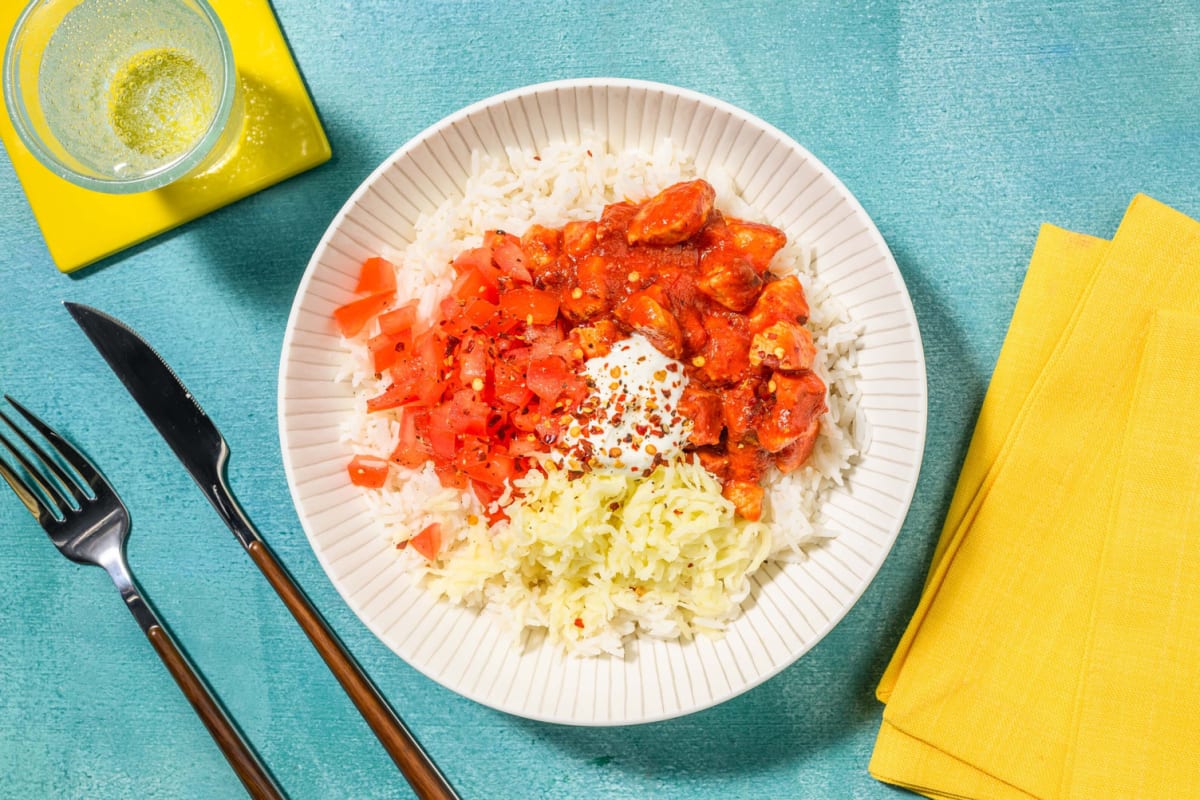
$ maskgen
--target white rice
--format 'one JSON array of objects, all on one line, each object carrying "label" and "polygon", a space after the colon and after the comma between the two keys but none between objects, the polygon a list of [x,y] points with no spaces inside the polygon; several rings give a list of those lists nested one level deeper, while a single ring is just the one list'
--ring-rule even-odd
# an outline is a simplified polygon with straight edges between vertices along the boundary
[{"label": "white rice", "polygon": [[[466,248],[480,246],[485,230],[500,229],[519,235],[534,223],[560,228],[568,220],[597,219],[606,204],[626,199],[640,201],[681,180],[702,177],[715,187],[720,210],[737,217],[770,223],[742,200],[728,175],[710,168],[700,177],[691,162],[666,140],[649,153],[636,151],[610,152],[600,140],[579,143],[551,145],[537,152],[510,149],[505,160],[474,153],[464,196],[445,200],[434,212],[418,218],[412,242],[403,250],[380,253],[398,265],[398,303],[419,298],[419,315],[431,320],[439,301],[450,291],[454,276],[451,261]],[[859,413],[857,353],[861,330],[816,275],[816,253],[791,237],[770,266],[775,274],[797,273],[811,304],[809,324],[818,352],[816,370],[829,387],[827,412],[813,453],[805,466],[786,476],[773,470],[765,480],[764,521],[771,527],[770,561],[804,560],[805,550],[834,535],[821,516],[822,504],[833,487],[842,484],[868,438],[865,419]],[[393,542],[403,542],[432,522],[441,523],[444,548],[467,538],[470,517],[482,516],[482,508],[471,492],[443,488],[429,463],[414,471],[395,466],[383,490],[363,490],[386,536]],[[366,399],[380,393],[386,386],[373,372],[365,334],[348,343],[351,354],[339,379],[350,381],[355,393],[355,410],[344,426],[343,440],[355,452],[389,457],[399,433],[396,421],[387,413],[367,414]],[[591,646],[573,651],[581,654],[620,653],[622,638],[631,632],[627,625],[589,637]],[[418,580],[428,571],[425,559],[410,548],[395,551]],[[529,618],[529,609],[501,608],[500,619],[519,619],[522,625],[546,625],[546,620]],[[697,624],[721,631],[726,620],[700,620]],[[644,630],[654,630],[654,620],[639,621]]]}]

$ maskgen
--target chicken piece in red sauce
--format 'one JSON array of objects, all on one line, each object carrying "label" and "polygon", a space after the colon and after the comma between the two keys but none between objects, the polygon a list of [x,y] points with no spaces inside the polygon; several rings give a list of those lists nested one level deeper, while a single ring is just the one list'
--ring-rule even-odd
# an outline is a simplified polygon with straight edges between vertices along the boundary
[{"label": "chicken piece in red sauce", "polygon": [[722,495],[731,502],[739,514],[747,520],[756,521],[761,518],[762,508],[762,502],[765,492],[761,485],[756,481],[748,481],[737,479],[729,479],[724,483]]},{"label": "chicken piece in red sauce", "polygon": [[808,321],[809,307],[802,287],[795,275],[789,275],[766,284],[748,315],[750,330],[756,334],[777,322],[785,320],[802,324]]},{"label": "chicken piece in red sauce", "polygon": [[521,247],[526,257],[528,267],[534,279],[550,275],[559,257],[562,244],[562,231],[535,224],[530,227],[521,238]]},{"label": "chicken piece in red sauce", "polygon": [[683,333],[676,318],[666,307],[669,303],[662,288],[655,283],[646,289],[635,292],[627,297],[617,305],[613,312],[615,318],[626,325],[633,332],[641,334],[658,350],[671,358],[678,359],[683,355]]},{"label": "chicken piece in red sauce", "polygon": [[611,352],[611,346],[626,336],[614,321],[607,319],[598,319],[589,324],[576,327],[570,331],[570,339],[580,348],[587,359],[606,356]]},{"label": "chicken piece in red sauce", "polygon": [[684,389],[678,405],[678,411],[681,416],[691,421],[691,428],[688,441],[695,446],[719,444],[725,427],[724,409],[721,396],[711,390],[703,388],[697,381],[691,381]]},{"label": "chicken piece in red sauce", "polygon": [[764,411],[760,393],[763,383],[761,377],[753,375],[725,388],[720,395],[722,406],[722,415],[728,439],[735,442],[744,442],[755,431]]},{"label": "chicken piece in red sauce", "polygon": [[691,451],[692,455],[701,465],[705,469],[720,480],[723,484],[729,480],[729,456],[722,448],[713,446],[698,447]]},{"label": "chicken piece in red sauce", "polygon": [[784,475],[794,471],[803,465],[812,454],[820,429],[820,417],[813,417],[808,425],[797,439],[774,454],[774,462],[776,466]]},{"label": "chicken piece in red sauce", "polygon": [[777,453],[798,440],[815,420],[827,410],[825,398],[826,387],[821,379],[810,371],[793,375],[776,371],[767,385],[772,388],[773,396],[756,431],[759,445],[768,453]]},{"label": "chicken piece in red sauce", "polygon": [[740,312],[745,310],[758,299],[763,281],[748,259],[731,248],[721,247],[721,249],[706,251],[700,260],[701,276],[697,284],[699,290],[710,298],[726,308]]},{"label": "chicken piece in red sauce", "polygon": [[726,229],[734,245],[744,256],[760,275],[765,275],[774,256],[786,243],[786,235],[780,230],[769,225],[734,219],[726,219]]},{"label": "chicken piece in red sauce", "polygon": [[745,318],[728,312],[722,308],[707,315],[705,321],[707,341],[689,361],[689,375],[694,380],[699,379],[707,386],[723,386],[737,383],[751,371],[750,356],[751,336]]},{"label": "chicken piece in red sauce", "polygon": [[709,219],[715,205],[715,190],[704,180],[695,180],[690,182],[675,184],[647,201],[638,209],[628,228],[627,239],[630,245],[640,244],[651,245],[671,245],[683,242],[700,232]]},{"label": "chicken piece in red sauce", "polygon": [[749,354],[749,361],[752,366],[765,366],[774,370],[799,371],[811,370],[816,353],[816,349],[810,332],[796,322],[781,319],[753,336]]}]

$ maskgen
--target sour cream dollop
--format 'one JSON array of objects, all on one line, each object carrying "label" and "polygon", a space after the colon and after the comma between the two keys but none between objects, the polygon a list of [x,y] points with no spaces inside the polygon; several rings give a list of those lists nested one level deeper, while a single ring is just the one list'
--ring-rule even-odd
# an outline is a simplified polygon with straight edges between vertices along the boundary
[{"label": "sour cream dollop", "polygon": [[583,375],[590,393],[564,430],[555,449],[555,461],[568,469],[591,468],[609,468],[647,475],[659,464],[679,457],[688,438],[690,421],[680,418],[677,409],[687,380],[682,363],[659,352],[642,335],[634,334],[613,344],[610,354],[589,359],[584,366]]}]

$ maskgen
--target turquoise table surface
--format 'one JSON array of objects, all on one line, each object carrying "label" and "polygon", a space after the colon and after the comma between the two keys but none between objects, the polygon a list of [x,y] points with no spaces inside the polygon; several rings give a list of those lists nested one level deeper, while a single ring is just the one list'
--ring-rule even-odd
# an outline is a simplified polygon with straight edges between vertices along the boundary
[{"label": "turquoise table surface", "polygon": [[[882,711],[872,690],[913,608],[1039,227],[1043,220],[1109,237],[1134,193],[1144,191],[1194,216],[1200,213],[1200,9],[1195,0],[1107,3],[870,1],[495,3],[274,0],[277,12],[332,141],[332,162],[70,278],[55,271],[6,155],[0,164],[0,387],[46,415],[99,460],[133,511],[130,560],[149,593],[293,798],[410,798],[408,788],[291,618],[60,305],[63,298],[92,304],[122,317],[148,337],[186,380],[231,443],[234,490],[278,553],[466,798],[898,798],[908,794],[875,782],[865,771]],[[380,644],[343,604],[306,544],[286,488],[276,432],[276,371],[287,313],[310,252],[347,195],[388,154],[429,125],[470,102],[519,86],[558,78],[612,75],[675,83],[739,105],[789,133],[835,171],[872,215],[899,262],[922,328],[928,361],[930,412],[924,466],[912,508],[891,555],[861,601],[824,641],[774,680],[716,708],[672,721],[618,729],[581,729],[530,722],[479,706],[422,677]],[[238,798],[240,786],[100,570],[75,566],[59,556],[15,499],[3,495],[0,509],[0,798]]]}]

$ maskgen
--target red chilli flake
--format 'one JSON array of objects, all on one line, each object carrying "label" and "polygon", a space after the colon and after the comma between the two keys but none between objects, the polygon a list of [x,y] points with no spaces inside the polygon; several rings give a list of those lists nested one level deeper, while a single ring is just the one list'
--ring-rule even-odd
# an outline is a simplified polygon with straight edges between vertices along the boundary
[{"label": "red chilli flake", "polygon": [[582,629],[584,626],[583,620],[577,616],[574,621],[574,625],[578,628]]}]

